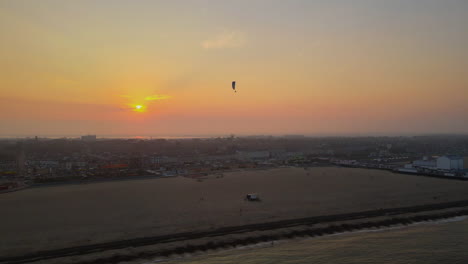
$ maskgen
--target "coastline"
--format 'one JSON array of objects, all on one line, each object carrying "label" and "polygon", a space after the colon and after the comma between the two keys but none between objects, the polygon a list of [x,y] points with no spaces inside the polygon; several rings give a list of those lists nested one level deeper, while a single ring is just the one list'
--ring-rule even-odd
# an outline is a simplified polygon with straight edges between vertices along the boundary
[{"label": "coastline", "polygon": [[419,264],[456,263],[464,263],[468,257],[465,244],[465,239],[468,234],[468,216],[463,216],[439,220],[418,222],[406,225],[397,225],[385,227],[348,231],[321,236],[310,237],[310,236],[274,241],[274,243],[263,243],[194,253],[147,259],[138,259],[125,263],[130,264],[178,263],[196,264],[200,263],[213,264],[221,263],[228,264],[246,263],[269,264],[273,259],[277,264],[342,263],[358,264],[363,263],[380,263],[384,264],[409,263]]}]

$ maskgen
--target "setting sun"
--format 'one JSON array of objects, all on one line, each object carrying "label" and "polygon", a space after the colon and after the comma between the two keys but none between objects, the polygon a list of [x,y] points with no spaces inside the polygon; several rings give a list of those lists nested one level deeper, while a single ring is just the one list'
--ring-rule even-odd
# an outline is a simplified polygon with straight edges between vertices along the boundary
[{"label": "setting sun", "polygon": [[144,112],[146,107],[142,105],[135,105],[134,107],[134,111],[139,112]]}]

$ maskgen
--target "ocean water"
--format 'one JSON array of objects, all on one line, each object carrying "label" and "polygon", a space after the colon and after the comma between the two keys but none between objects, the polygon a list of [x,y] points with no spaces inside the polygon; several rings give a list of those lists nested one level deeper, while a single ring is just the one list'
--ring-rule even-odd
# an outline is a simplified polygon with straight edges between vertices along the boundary
[{"label": "ocean water", "polygon": [[170,259],[145,261],[144,263],[170,263],[199,264],[232,264],[236,263],[253,264],[265,264],[269,263],[284,264],[359,263],[409,263],[413,264],[444,263],[468,263],[468,221],[466,217],[460,217],[442,221],[421,223],[408,226],[376,230],[366,230],[321,237],[274,242],[274,246],[268,243],[252,246],[190,256],[176,257]]}]

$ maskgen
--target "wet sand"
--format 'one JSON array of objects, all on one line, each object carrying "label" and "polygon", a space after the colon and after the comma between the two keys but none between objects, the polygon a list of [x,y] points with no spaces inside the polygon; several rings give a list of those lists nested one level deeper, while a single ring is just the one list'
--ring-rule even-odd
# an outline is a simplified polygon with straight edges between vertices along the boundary
[{"label": "wet sand", "polygon": [[[468,199],[468,182],[395,174],[385,171],[345,168],[313,168],[306,170],[299,168],[284,168],[269,170],[225,173],[223,178],[212,177],[201,182],[184,177],[114,182],[35,188],[0,195],[0,207],[2,211],[0,222],[0,256],[24,254],[33,251],[65,247],[116,240],[186,231],[205,230],[218,227],[312,216],[352,212]],[[261,196],[262,202],[245,202],[242,197],[251,192],[256,192]]]},{"label": "wet sand", "polygon": [[[342,263],[355,264],[370,263],[393,264],[429,264],[452,263],[466,263],[468,256],[466,241],[468,234],[468,220],[462,217],[447,220],[416,224],[409,226],[403,226],[364,231],[337,234],[324,237],[306,238],[277,242],[273,245],[269,243],[248,246],[234,249],[202,254],[189,257],[181,257],[163,262],[167,264],[216,264],[220,263],[227,264],[247,263],[264,264],[276,263],[281,264],[307,264],[311,263],[318,264]],[[137,260],[131,263],[157,263],[159,262]]]}]

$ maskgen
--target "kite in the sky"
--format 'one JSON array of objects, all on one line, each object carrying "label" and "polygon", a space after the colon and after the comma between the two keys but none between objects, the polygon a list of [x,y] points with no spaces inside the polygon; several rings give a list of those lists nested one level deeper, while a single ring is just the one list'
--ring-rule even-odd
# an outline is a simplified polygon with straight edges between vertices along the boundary
[{"label": "kite in the sky", "polygon": [[233,92],[237,92],[236,89],[236,81],[232,81],[232,89],[235,91]]}]

